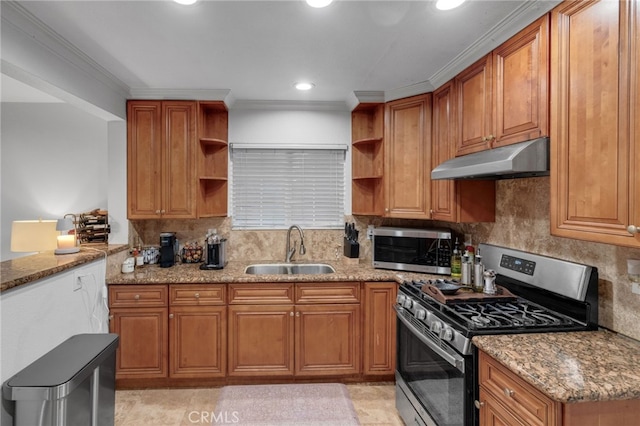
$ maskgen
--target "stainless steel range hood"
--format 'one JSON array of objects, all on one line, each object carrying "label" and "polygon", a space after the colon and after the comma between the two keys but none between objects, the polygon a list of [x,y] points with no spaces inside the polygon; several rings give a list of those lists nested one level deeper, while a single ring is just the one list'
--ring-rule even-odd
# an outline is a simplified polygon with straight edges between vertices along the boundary
[{"label": "stainless steel range hood", "polygon": [[543,137],[537,139],[454,158],[437,166],[431,173],[431,180],[454,179],[501,179],[549,175],[549,137]]}]

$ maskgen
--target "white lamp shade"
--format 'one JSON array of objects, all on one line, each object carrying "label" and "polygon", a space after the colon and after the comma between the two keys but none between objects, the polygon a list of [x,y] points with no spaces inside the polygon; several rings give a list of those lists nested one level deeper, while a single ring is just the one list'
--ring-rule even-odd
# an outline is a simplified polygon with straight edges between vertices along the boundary
[{"label": "white lamp shade", "polygon": [[16,252],[35,252],[53,250],[57,248],[57,237],[60,233],[56,230],[57,220],[26,220],[24,221],[13,221],[12,225],[11,240],[11,251]]},{"label": "white lamp shade", "polygon": [[71,218],[65,218],[61,219],[57,220],[56,230],[59,231],[68,231],[74,229],[75,229],[74,223]]}]

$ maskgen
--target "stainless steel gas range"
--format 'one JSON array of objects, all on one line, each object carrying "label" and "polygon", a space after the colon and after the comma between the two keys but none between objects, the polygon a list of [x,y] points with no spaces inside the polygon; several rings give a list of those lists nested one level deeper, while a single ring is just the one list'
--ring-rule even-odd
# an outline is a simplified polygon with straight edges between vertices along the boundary
[{"label": "stainless steel gas range", "polygon": [[450,296],[432,291],[442,283],[432,280],[405,281],[400,287],[395,308],[397,315],[397,339],[396,406],[406,425],[451,426],[474,426],[478,424],[478,411],[475,405],[478,399],[477,350],[470,341],[474,335],[539,332],[580,331],[596,329],[598,317],[598,270],[593,267],[493,245],[481,244],[480,248],[486,268],[495,270],[498,294],[492,295],[460,292]]}]

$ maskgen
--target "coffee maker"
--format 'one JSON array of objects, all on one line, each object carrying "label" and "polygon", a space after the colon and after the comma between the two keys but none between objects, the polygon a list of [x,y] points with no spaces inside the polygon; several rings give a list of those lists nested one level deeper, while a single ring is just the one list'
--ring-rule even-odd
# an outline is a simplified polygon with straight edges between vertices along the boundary
[{"label": "coffee maker", "polygon": [[216,270],[223,269],[227,263],[226,254],[226,242],[227,240],[218,236],[215,230],[210,230],[206,239],[206,256],[205,263],[200,266],[200,269],[205,270]]},{"label": "coffee maker", "polygon": [[175,233],[171,232],[164,232],[160,234],[160,255],[159,266],[164,268],[173,266],[175,262],[175,259],[177,251],[177,242],[176,238]]}]

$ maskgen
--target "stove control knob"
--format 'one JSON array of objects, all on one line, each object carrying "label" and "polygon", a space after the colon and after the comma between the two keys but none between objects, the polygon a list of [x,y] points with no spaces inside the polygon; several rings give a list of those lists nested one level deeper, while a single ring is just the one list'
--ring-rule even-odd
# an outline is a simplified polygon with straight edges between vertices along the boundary
[{"label": "stove control knob", "polygon": [[415,313],[415,317],[419,320],[425,320],[426,318],[426,311],[423,309],[417,309]]},{"label": "stove control knob", "polygon": [[404,301],[405,301],[406,297],[405,295],[399,294],[401,295],[397,295],[397,299],[396,300],[397,304],[402,306]]},{"label": "stove control knob", "polygon": [[444,330],[442,334],[442,339],[450,342],[451,341],[453,340],[454,336],[453,331],[449,328],[448,328]]},{"label": "stove control knob", "polygon": [[402,306],[407,309],[411,309],[412,308],[414,303],[412,299],[408,298],[405,298],[404,302],[403,302]]},{"label": "stove control knob", "polygon": [[443,324],[439,321],[434,321],[433,323],[432,321],[430,328],[433,333],[438,334],[441,332]]}]

